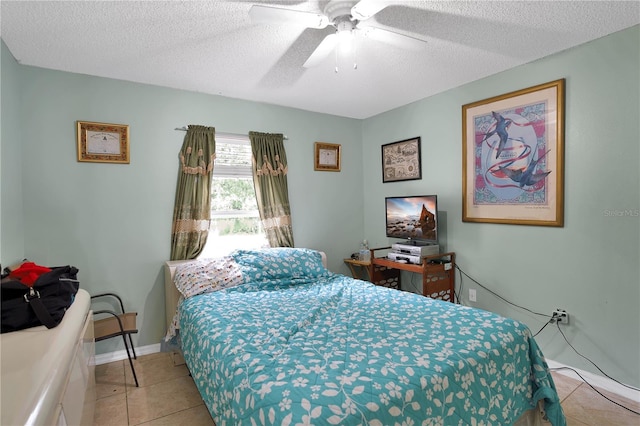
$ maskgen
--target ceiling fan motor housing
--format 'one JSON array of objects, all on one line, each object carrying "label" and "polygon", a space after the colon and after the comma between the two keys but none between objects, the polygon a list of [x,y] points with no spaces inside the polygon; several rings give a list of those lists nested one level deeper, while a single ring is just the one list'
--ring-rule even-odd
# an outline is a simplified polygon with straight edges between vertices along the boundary
[{"label": "ceiling fan motor housing", "polygon": [[352,31],[356,29],[356,26],[358,21],[352,21],[347,17],[338,17],[334,22],[337,32]]},{"label": "ceiling fan motor housing", "polygon": [[338,31],[353,30],[359,22],[353,18],[351,14],[351,8],[358,2],[354,1],[334,0],[328,3],[324,9],[324,13],[329,19],[331,23],[335,26]]}]

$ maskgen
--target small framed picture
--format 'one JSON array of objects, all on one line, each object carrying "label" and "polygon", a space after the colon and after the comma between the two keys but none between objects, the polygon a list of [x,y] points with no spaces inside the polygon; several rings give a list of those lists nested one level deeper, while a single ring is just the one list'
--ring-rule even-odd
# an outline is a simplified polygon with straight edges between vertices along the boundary
[{"label": "small framed picture", "polygon": [[398,181],[415,180],[421,179],[421,151],[420,149],[421,137],[413,138],[382,145],[382,163],[383,183]]},{"label": "small framed picture", "polygon": [[129,126],[127,125],[93,122],[77,121],[77,157],[79,162],[95,162],[118,163],[128,164],[130,161],[129,152]]},{"label": "small framed picture", "polygon": [[320,142],[315,142],[314,170],[319,171],[334,171],[339,172],[341,169],[341,144],[336,144]]}]

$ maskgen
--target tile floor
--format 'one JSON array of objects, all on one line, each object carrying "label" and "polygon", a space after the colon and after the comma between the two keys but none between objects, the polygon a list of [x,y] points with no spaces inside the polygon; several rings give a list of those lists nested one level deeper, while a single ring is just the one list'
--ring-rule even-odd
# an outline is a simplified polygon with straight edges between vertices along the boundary
[{"label": "tile floor", "polygon": [[[168,353],[159,353],[139,357],[134,363],[140,387],[136,388],[130,368],[127,360],[96,366],[97,399],[94,426],[111,425],[117,426],[132,425],[156,426],[160,425],[173,426],[183,425],[196,426],[210,426],[214,424],[185,366],[174,366]],[[586,384],[554,372],[554,378],[569,426],[581,426],[585,425],[604,426],[640,425],[640,417],[606,400],[595,392]],[[603,392],[609,397],[640,412],[640,403],[628,400],[611,393]]]}]

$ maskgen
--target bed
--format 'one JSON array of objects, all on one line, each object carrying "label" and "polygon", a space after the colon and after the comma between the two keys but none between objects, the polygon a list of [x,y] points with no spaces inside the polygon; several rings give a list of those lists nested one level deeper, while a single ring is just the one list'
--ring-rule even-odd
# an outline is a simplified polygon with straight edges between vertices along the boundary
[{"label": "bed", "polygon": [[[313,250],[281,248],[261,250],[239,250],[224,258],[201,260],[169,265],[166,285],[168,318],[175,315],[181,349],[198,390],[217,425],[313,424],[340,425],[507,425],[565,424],[565,418],[547,364],[529,329],[522,323],[485,311],[379,286],[327,271],[322,253]],[[172,327],[166,338],[174,335]]]}]

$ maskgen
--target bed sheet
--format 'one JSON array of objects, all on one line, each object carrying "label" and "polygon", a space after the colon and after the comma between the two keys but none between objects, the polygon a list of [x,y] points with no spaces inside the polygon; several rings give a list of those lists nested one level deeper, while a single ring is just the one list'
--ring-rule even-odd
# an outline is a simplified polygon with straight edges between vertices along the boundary
[{"label": "bed sheet", "polygon": [[552,425],[563,426],[565,421],[553,381],[541,352],[525,324],[484,311],[381,287],[340,275],[328,273],[311,279],[301,278],[259,281],[190,298],[181,303],[180,320],[183,353],[197,387],[218,426],[242,424],[349,424],[380,425],[407,424],[438,425],[494,425],[511,424],[525,411],[534,408],[539,400],[543,400],[546,413]]}]

